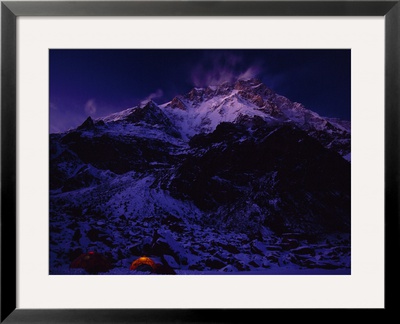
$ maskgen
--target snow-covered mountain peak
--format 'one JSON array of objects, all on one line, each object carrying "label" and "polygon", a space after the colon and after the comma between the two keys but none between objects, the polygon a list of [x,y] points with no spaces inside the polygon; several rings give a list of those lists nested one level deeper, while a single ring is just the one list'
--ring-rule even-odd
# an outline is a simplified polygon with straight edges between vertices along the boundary
[{"label": "snow-covered mountain peak", "polygon": [[284,96],[277,94],[258,79],[241,79],[234,82],[224,82],[218,85],[203,87],[195,87],[185,94],[177,95],[170,101],[160,105],[152,100],[146,100],[136,106],[111,115],[93,120],[89,117],[77,130],[91,130],[103,123],[109,125],[113,124],[124,125],[125,129],[129,124],[130,133],[156,131],[160,133],[171,135],[175,138],[180,138],[187,142],[195,135],[211,133],[216,129],[218,125],[225,122],[241,124],[250,127],[262,124],[273,126],[287,124],[291,124],[307,132],[312,136],[321,140],[326,147],[334,148],[344,156],[349,153],[350,133],[350,122],[342,121],[338,119],[321,117],[319,114],[308,109],[302,103],[294,102]]},{"label": "snow-covered mountain peak", "polygon": [[151,99],[147,100],[145,100],[140,103],[137,108],[138,109],[157,109],[158,107],[157,103],[155,102]]},{"label": "snow-covered mountain peak", "polygon": [[122,120],[123,120],[129,115],[136,109],[137,109],[137,106],[120,111],[121,112],[117,112],[104,117],[100,117],[95,120],[98,121],[102,121],[106,123],[119,121]]},{"label": "snow-covered mountain peak", "polygon": [[223,122],[236,122],[239,117],[243,115],[252,117],[257,116],[262,118],[266,118],[265,113],[260,110],[256,102],[253,103],[240,95],[239,90],[234,90],[234,85],[226,83],[214,90],[208,87],[204,89],[195,88],[185,95],[175,97],[171,102],[161,106],[162,109],[181,133],[183,138],[188,139],[197,134],[202,133],[208,133],[214,131],[219,124]]},{"label": "snow-covered mountain peak", "polygon": [[154,101],[151,100],[147,101],[143,101],[137,106],[103,117],[96,119],[96,122],[102,121],[106,123],[117,122],[123,121],[124,122],[137,123],[142,122],[154,125],[160,123],[171,123],[166,119],[168,119],[157,104]]},{"label": "snow-covered mountain peak", "polygon": [[170,102],[165,104],[164,106],[166,106],[170,108],[175,109],[185,110],[187,109],[186,105],[182,96],[175,96]]},{"label": "snow-covered mountain peak", "polygon": [[[249,79],[245,80],[238,80],[234,82],[225,82],[221,84],[204,88],[194,88],[184,95],[177,96],[167,103],[160,106],[181,133],[183,138],[188,139],[199,133],[208,133],[214,131],[219,124],[223,122],[237,122],[242,121],[244,116],[246,120],[256,117],[267,122],[271,122],[275,124],[278,121],[284,122],[289,118],[284,112],[280,110],[279,105],[275,103],[276,98],[289,107],[293,105],[288,99],[284,101],[257,79]],[[288,115],[295,115],[292,112]]]}]

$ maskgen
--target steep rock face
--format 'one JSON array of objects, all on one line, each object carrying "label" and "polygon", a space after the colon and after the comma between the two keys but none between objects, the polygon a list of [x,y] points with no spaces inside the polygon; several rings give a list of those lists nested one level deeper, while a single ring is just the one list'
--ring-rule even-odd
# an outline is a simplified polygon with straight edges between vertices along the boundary
[{"label": "steep rock face", "polygon": [[[165,186],[176,199],[190,199],[202,210],[219,215],[220,223],[234,227],[238,224],[238,219],[230,219],[233,207],[251,212],[258,217],[257,221],[275,230],[286,231],[303,231],[316,232],[321,231],[349,230],[350,222],[350,164],[338,154],[324,148],[320,143],[309,136],[304,131],[292,126],[283,126],[277,129],[272,129],[266,126],[249,135],[245,126],[223,123],[211,134],[195,136],[190,142],[193,152],[177,169],[172,180]],[[246,218],[248,213],[244,212],[240,223],[253,221]]]},{"label": "steep rock face", "polygon": [[133,110],[126,118],[127,121],[134,123],[145,123],[152,126],[161,128],[164,132],[172,136],[176,137],[180,137],[180,133],[175,129],[171,121],[157,105],[152,101],[150,101],[143,106],[144,107],[139,107]]},{"label": "steep rock face", "polygon": [[90,130],[94,128],[94,123],[91,117],[89,116],[81,125],[77,127],[77,130]]},{"label": "steep rock face", "polygon": [[132,136],[127,136],[115,137],[108,134],[101,134],[89,137],[77,132],[69,134],[62,139],[62,144],[77,155],[85,164],[90,164],[99,169],[111,171],[118,174],[122,174],[131,171],[146,171],[156,163],[172,164],[175,158],[171,155],[172,148],[170,144],[156,139],[151,139]]}]

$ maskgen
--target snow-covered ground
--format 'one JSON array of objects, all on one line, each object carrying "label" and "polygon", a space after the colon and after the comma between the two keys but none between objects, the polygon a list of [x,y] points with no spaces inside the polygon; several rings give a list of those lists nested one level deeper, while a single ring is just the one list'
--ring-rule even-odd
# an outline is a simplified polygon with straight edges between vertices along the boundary
[{"label": "snow-covered ground", "polygon": [[[129,270],[131,263],[144,254],[155,261],[172,267],[177,275],[265,274],[350,274],[350,235],[334,234],[328,236],[318,237],[295,233],[284,233],[279,236],[263,227],[257,237],[213,227],[209,227],[202,222],[202,218],[207,216],[190,202],[183,202],[173,198],[159,188],[148,186],[155,180],[150,176],[138,179],[133,172],[111,179],[109,183],[64,193],[53,194],[51,198],[50,241],[50,274],[88,274],[82,269],[69,269],[70,263],[81,254],[91,251],[101,253],[112,262],[113,268],[107,272],[98,274],[119,275],[138,275],[147,273]],[[63,215],[60,211],[69,211]]]}]

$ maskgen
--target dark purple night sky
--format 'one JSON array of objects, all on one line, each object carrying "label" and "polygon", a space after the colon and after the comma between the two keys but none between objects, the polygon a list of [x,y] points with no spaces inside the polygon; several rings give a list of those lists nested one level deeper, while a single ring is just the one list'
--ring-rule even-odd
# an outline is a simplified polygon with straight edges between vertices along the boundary
[{"label": "dark purple night sky", "polygon": [[80,125],[89,115],[94,118],[100,117],[135,106],[143,100],[151,98],[159,104],[169,101],[176,95],[188,92],[195,86],[200,87],[243,78],[257,77],[273,90],[293,101],[299,102],[324,117],[335,117],[350,120],[351,72],[351,50],[164,50],[115,50],[111,49],[99,50],[50,50],[50,96],[49,100],[50,118],[50,133],[61,132]]}]

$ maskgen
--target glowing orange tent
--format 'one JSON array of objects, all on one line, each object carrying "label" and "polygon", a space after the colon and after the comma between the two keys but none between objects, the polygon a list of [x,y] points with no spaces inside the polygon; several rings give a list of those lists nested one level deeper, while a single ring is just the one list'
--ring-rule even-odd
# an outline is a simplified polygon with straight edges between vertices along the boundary
[{"label": "glowing orange tent", "polygon": [[112,267],[111,263],[101,254],[97,252],[91,251],[90,252],[82,254],[77,258],[70,264],[70,268],[81,268],[85,269],[88,273],[92,274],[96,274],[100,272],[105,272],[109,271]]},{"label": "glowing orange tent", "polygon": [[130,270],[136,270],[145,272],[148,271],[151,273],[158,274],[176,274],[176,273],[172,268],[167,265],[164,265],[159,263],[155,263],[151,258],[144,256],[143,256],[133,261],[130,267]]},{"label": "glowing orange tent", "polygon": [[131,263],[130,270],[148,271],[153,272],[155,269],[156,264],[155,263],[151,258],[145,256],[141,256],[143,257],[140,257]]}]

